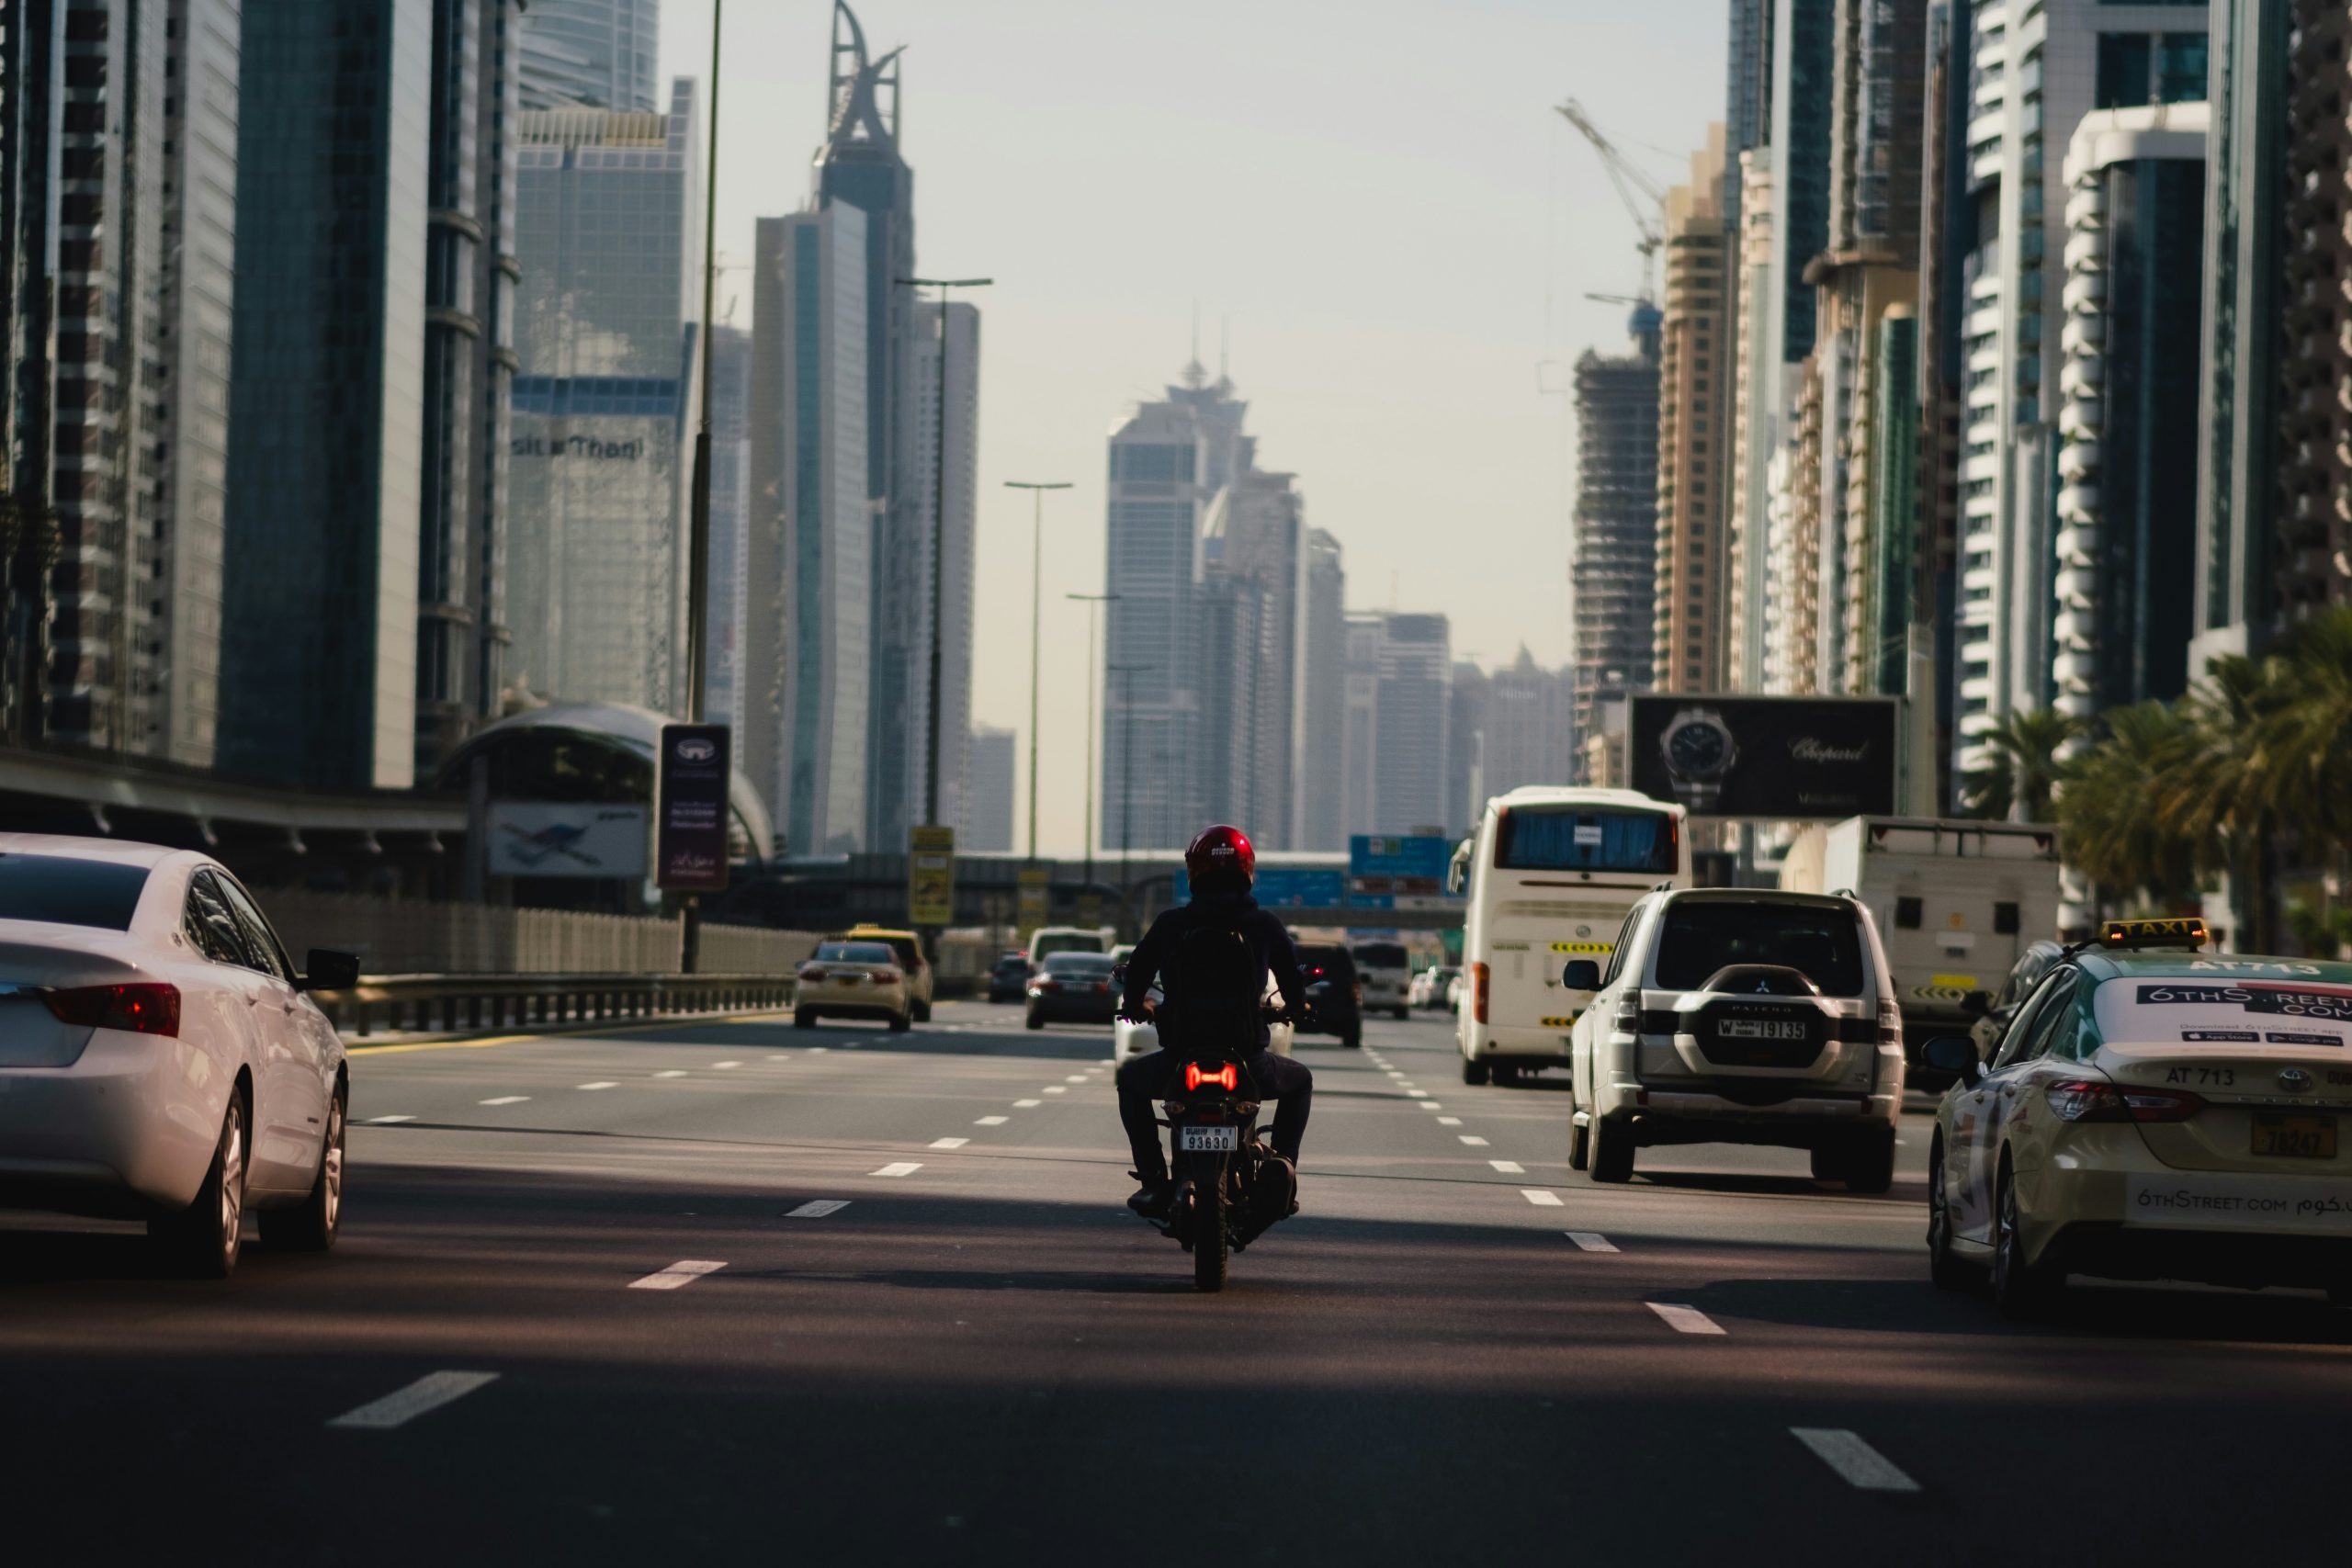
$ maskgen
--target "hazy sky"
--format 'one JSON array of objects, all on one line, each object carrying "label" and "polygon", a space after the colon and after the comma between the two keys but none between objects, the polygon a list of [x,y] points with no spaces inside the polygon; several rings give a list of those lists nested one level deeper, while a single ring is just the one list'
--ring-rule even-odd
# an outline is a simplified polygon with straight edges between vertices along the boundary
[{"label": "hazy sky", "polygon": [[[1296,473],[1310,521],[1343,542],[1350,604],[1449,614],[1457,657],[1507,662],[1522,641],[1547,665],[1564,661],[1570,418],[1559,388],[1577,352],[1623,344],[1623,308],[1584,300],[1584,292],[1631,293],[1639,277],[1632,228],[1594,153],[1550,109],[1574,96],[1662,182],[1676,183],[1724,103],[1726,6],[1719,0],[864,0],[856,7],[876,51],[906,44],[901,142],[915,173],[918,262],[926,275],[994,276],[996,287],[969,295],[984,310],[975,718],[1025,732],[1016,847],[1024,847],[1031,502],[1003,479],[1072,479],[1078,489],[1046,500],[1041,829],[1046,852],[1076,852],[1083,837],[1086,611],[1061,595],[1102,588],[1105,435],[1136,401],[1157,397],[1187,361],[1195,302],[1211,371],[1227,322],[1230,368],[1265,468]],[[748,260],[753,220],[803,206],[824,118],[831,0],[735,0],[726,13],[718,213],[722,262]],[[663,0],[663,74],[707,72],[708,0]],[[744,282],[722,273],[721,303]]]}]

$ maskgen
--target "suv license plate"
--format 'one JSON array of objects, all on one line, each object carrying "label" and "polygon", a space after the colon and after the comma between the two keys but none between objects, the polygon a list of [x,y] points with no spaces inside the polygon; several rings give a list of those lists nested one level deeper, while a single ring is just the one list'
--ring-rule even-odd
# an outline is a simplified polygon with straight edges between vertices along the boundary
[{"label": "suv license plate", "polygon": [[1181,1152],[1238,1152],[1238,1127],[1232,1125],[1213,1125],[1209,1126],[1188,1126],[1179,1129],[1178,1147]]},{"label": "suv license plate", "polygon": [[1806,1027],[1802,1021],[1787,1021],[1725,1019],[1717,1025],[1722,1038],[1771,1041],[1802,1041],[1806,1038]]},{"label": "suv license plate", "polygon": [[2252,1151],[2255,1155],[2326,1159],[2337,1157],[2337,1123],[2335,1116],[2256,1112],[2253,1117]]}]

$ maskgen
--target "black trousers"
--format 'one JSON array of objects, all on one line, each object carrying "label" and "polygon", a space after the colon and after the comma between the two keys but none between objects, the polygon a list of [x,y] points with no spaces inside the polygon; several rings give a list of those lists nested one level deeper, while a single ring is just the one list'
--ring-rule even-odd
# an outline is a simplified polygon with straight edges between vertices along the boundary
[{"label": "black trousers", "polygon": [[[1132,1058],[1117,1070],[1116,1084],[1121,1121],[1129,1138],[1136,1171],[1147,1180],[1167,1179],[1166,1150],[1156,1120],[1156,1101],[1168,1087],[1167,1075],[1173,1065],[1170,1052],[1164,1050]],[[1312,1074],[1306,1066],[1262,1048],[1242,1063],[1243,1070],[1261,1097],[1276,1100],[1276,1112],[1270,1131],[1273,1150],[1296,1163],[1311,1105]]]}]

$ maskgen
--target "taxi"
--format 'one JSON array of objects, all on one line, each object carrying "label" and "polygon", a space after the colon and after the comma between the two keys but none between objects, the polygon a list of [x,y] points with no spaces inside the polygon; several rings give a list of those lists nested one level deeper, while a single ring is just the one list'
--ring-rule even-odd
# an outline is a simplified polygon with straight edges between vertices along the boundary
[{"label": "taxi", "polygon": [[1927,1060],[1959,1076],[1939,1108],[1930,1156],[1928,1246],[1933,1280],[1948,1289],[1973,1285],[1989,1270],[1996,1304],[2007,1316],[2033,1316],[2052,1305],[2069,1275],[2325,1289],[2335,1305],[2352,1310],[2352,963],[2207,953],[2201,919],[2108,920],[2096,940],[2069,946],[2024,999],[1989,1063],[1961,1035],[1928,1041]]}]

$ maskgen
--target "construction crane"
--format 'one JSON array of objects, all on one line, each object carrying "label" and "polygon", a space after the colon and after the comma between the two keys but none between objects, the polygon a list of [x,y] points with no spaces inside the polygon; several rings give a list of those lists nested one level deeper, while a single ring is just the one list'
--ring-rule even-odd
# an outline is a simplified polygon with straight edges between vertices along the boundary
[{"label": "construction crane", "polygon": [[1590,120],[1577,101],[1571,99],[1556,107],[1556,112],[1589,141],[1600,156],[1605,169],[1633,221],[1638,236],[1636,248],[1643,259],[1643,279],[1636,304],[1655,306],[1654,279],[1656,254],[1664,243],[1663,225],[1666,191],[1657,181],[1634,164],[1607,134]]}]

